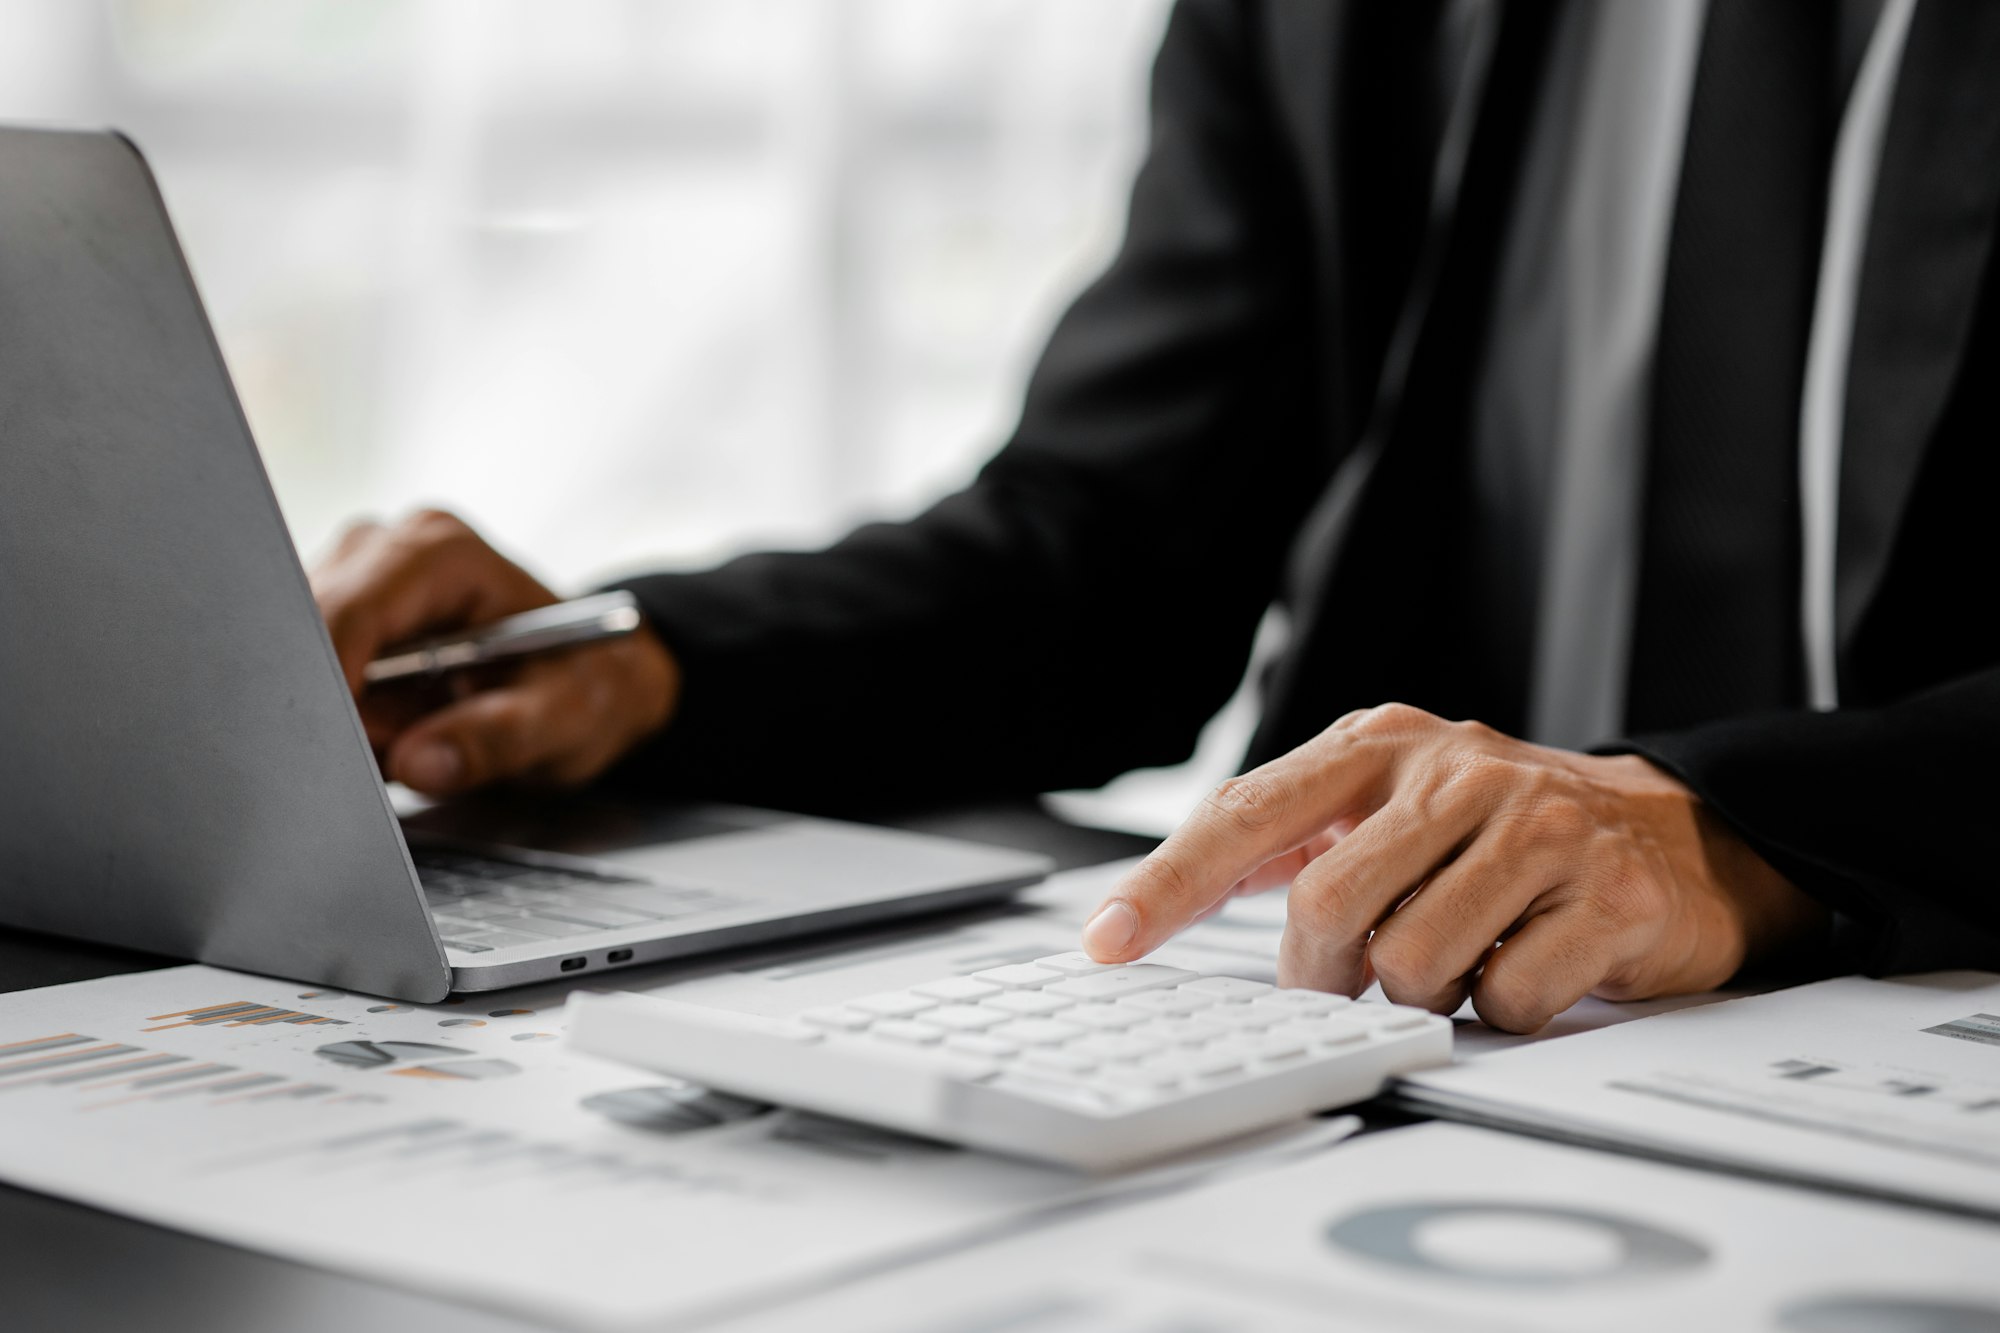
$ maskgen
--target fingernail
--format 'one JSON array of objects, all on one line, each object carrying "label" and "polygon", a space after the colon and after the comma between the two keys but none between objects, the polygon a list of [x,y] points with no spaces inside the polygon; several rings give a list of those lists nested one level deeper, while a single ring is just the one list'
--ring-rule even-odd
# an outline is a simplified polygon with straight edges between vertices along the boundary
[{"label": "fingernail", "polygon": [[1096,958],[1118,953],[1131,943],[1138,933],[1139,919],[1131,904],[1121,899],[1115,899],[1102,906],[1083,928],[1082,939],[1086,951]]},{"label": "fingernail", "polygon": [[404,756],[401,766],[403,780],[409,785],[422,790],[441,790],[450,788],[457,783],[463,768],[462,760],[456,749],[442,742],[433,742],[417,746]]}]

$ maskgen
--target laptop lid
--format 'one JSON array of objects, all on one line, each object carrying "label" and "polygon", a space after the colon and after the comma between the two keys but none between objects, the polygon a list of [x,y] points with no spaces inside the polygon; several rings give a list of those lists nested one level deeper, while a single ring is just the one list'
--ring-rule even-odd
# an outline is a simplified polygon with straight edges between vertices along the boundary
[{"label": "laptop lid", "polygon": [[448,994],[449,973],[366,740],[153,179],[135,147],[117,134],[0,127],[0,922],[401,998],[434,1002]]}]

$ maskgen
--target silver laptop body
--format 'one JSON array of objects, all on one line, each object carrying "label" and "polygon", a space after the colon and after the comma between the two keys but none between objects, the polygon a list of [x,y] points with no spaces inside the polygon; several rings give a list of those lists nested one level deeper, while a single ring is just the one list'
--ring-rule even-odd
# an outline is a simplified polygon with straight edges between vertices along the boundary
[{"label": "silver laptop body", "polygon": [[532,816],[477,802],[417,814],[407,842],[372,756],[152,177],[135,147],[117,133],[0,127],[0,922],[392,997],[423,1001],[995,898],[1042,878],[1043,857],[949,840],[753,810],[634,811],[595,801],[554,801]]}]

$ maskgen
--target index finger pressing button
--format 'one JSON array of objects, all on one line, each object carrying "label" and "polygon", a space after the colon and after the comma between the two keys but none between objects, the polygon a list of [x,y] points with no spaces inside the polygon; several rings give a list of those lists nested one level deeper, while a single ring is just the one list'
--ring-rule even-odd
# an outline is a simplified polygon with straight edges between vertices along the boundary
[{"label": "index finger pressing button", "polygon": [[1081,950],[1035,959],[1035,966],[1073,977],[1105,971],[1116,965],[1100,963]]}]

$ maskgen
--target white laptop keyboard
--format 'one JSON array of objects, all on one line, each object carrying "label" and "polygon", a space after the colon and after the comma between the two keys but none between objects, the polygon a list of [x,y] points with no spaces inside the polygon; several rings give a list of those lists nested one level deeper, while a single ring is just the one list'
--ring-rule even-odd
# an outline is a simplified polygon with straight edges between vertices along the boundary
[{"label": "white laptop keyboard", "polygon": [[1145,963],[1110,967],[1073,952],[934,981],[776,1020],[639,994],[579,995],[571,1000],[569,1040],[578,1048],[730,1092],[983,1148],[1095,1169],[1124,1166],[1375,1096],[1392,1075],[1449,1061],[1450,1021],[1425,1011]]}]

